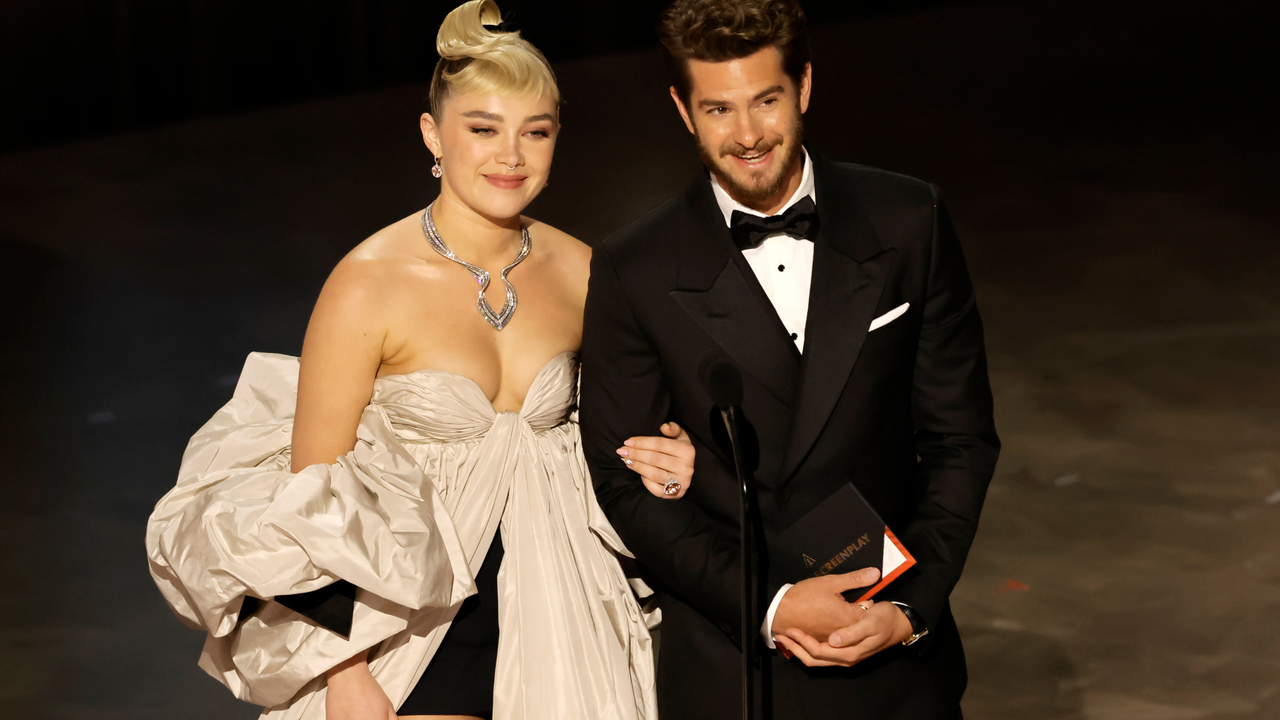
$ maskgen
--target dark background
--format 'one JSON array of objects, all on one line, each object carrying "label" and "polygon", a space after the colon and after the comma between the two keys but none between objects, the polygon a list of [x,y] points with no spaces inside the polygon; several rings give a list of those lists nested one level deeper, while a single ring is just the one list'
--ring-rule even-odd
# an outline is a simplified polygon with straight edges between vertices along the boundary
[{"label": "dark background", "polygon": [[[438,0],[5,0],[0,5],[0,153],[135,128],[357,91],[428,81],[435,62],[434,41],[439,22],[457,3]],[[615,2],[507,0],[500,7],[553,62],[655,46],[653,27],[663,0]],[[953,0],[876,0],[869,2],[816,2],[808,9],[811,22],[821,25],[958,3]]]},{"label": "dark background", "polygon": [[[1280,224],[1274,29],[1263,3],[1011,0],[1005,2],[805,3],[813,20],[814,92],[805,132],[825,153],[935,181],[946,195],[979,292],[1003,451],[966,574],[951,597],[970,663],[966,717],[1071,720],[1280,718]],[[171,487],[185,441],[229,396],[247,352],[297,353],[314,298],[334,262],[377,228],[420,210],[437,192],[417,128],[444,4],[396,2],[0,2],[0,478],[6,491],[0,510],[0,717],[63,720],[251,717],[254,712],[194,666],[202,638],[173,619],[147,575],[142,538],[153,503]],[[699,170],[691,141],[670,105],[651,30],[657,3],[504,3],[554,63],[566,101],[552,184],[528,212],[593,244],[684,186]]]}]

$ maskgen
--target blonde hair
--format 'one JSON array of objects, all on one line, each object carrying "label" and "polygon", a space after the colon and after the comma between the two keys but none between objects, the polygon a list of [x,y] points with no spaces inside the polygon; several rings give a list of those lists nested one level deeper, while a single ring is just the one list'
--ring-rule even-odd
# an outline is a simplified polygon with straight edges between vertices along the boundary
[{"label": "blonde hair", "polygon": [[549,96],[558,108],[560,96],[553,71],[543,54],[516,32],[494,32],[484,27],[501,23],[501,13],[494,0],[470,0],[449,13],[439,29],[436,46],[440,57],[432,77],[429,96],[430,112],[438,119],[445,100],[453,92],[527,96]]}]

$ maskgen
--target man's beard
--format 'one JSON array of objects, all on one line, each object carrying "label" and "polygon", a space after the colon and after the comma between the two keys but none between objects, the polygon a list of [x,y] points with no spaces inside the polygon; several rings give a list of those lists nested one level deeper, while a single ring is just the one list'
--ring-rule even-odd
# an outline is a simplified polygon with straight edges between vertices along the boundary
[{"label": "man's beard", "polygon": [[[802,155],[803,127],[802,119],[799,115],[788,136],[777,136],[761,141],[752,149],[731,141],[722,145],[715,154],[705,146],[700,135],[696,136],[698,150],[702,161],[724,189],[735,199],[745,204],[762,203],[773,198],[785,188],[792,173],[801,161]],[[762,154],[780,145],[784,147],[784,154],[771,177],[754,171],[745,182],[720,167],[720,158],[750,154]]]}]

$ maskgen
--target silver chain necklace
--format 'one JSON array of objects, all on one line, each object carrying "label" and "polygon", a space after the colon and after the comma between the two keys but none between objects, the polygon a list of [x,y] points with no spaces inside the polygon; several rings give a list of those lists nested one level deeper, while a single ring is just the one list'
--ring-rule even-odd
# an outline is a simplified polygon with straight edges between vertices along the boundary
[{"label": "silver chain necklace", "polygon": [[477,281],[480,286],[477,303],[480,314],[495,330],[501,331],[513,317],[517,306],[517,296],[515,288],[508,279],[508,273],[527,257],[531,248],[531,238],[527,228],[522,228],[522,239],[520,249],[514,261],[502,270],[500,276],[506,287],[506,297],[501,312],[494,312],[485,295],[490,283],[490,273],[484,269],[460,259],[454,253],[444,242],[434,224],[432,213],[433,203],[424,210],[422,218],[423,231],[430,246],[442,256],[466,268]]}]

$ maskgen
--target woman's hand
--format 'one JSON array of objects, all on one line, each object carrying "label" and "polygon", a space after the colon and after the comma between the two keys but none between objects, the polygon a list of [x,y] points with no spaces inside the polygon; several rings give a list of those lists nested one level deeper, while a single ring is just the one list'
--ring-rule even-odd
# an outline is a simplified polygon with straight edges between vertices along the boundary
[{"label": "woman's hand", "polygon": [[362,653],[327,671],[328,690],[326,694],[326,720],[396,720],[397,716],[393,705],[381,687],[372,676],[365,658],[366,654]]},{"label": "woman's hand", "polygon": [[666,422],[659,428],[664,437],[647,436],[629,438],[617,452],[621,459],[627,466],[640,475],[647,489],[656,496],[663,499],[679,499],[689,490],[694,470],[695,450],[687,433],[674,422]]}]

